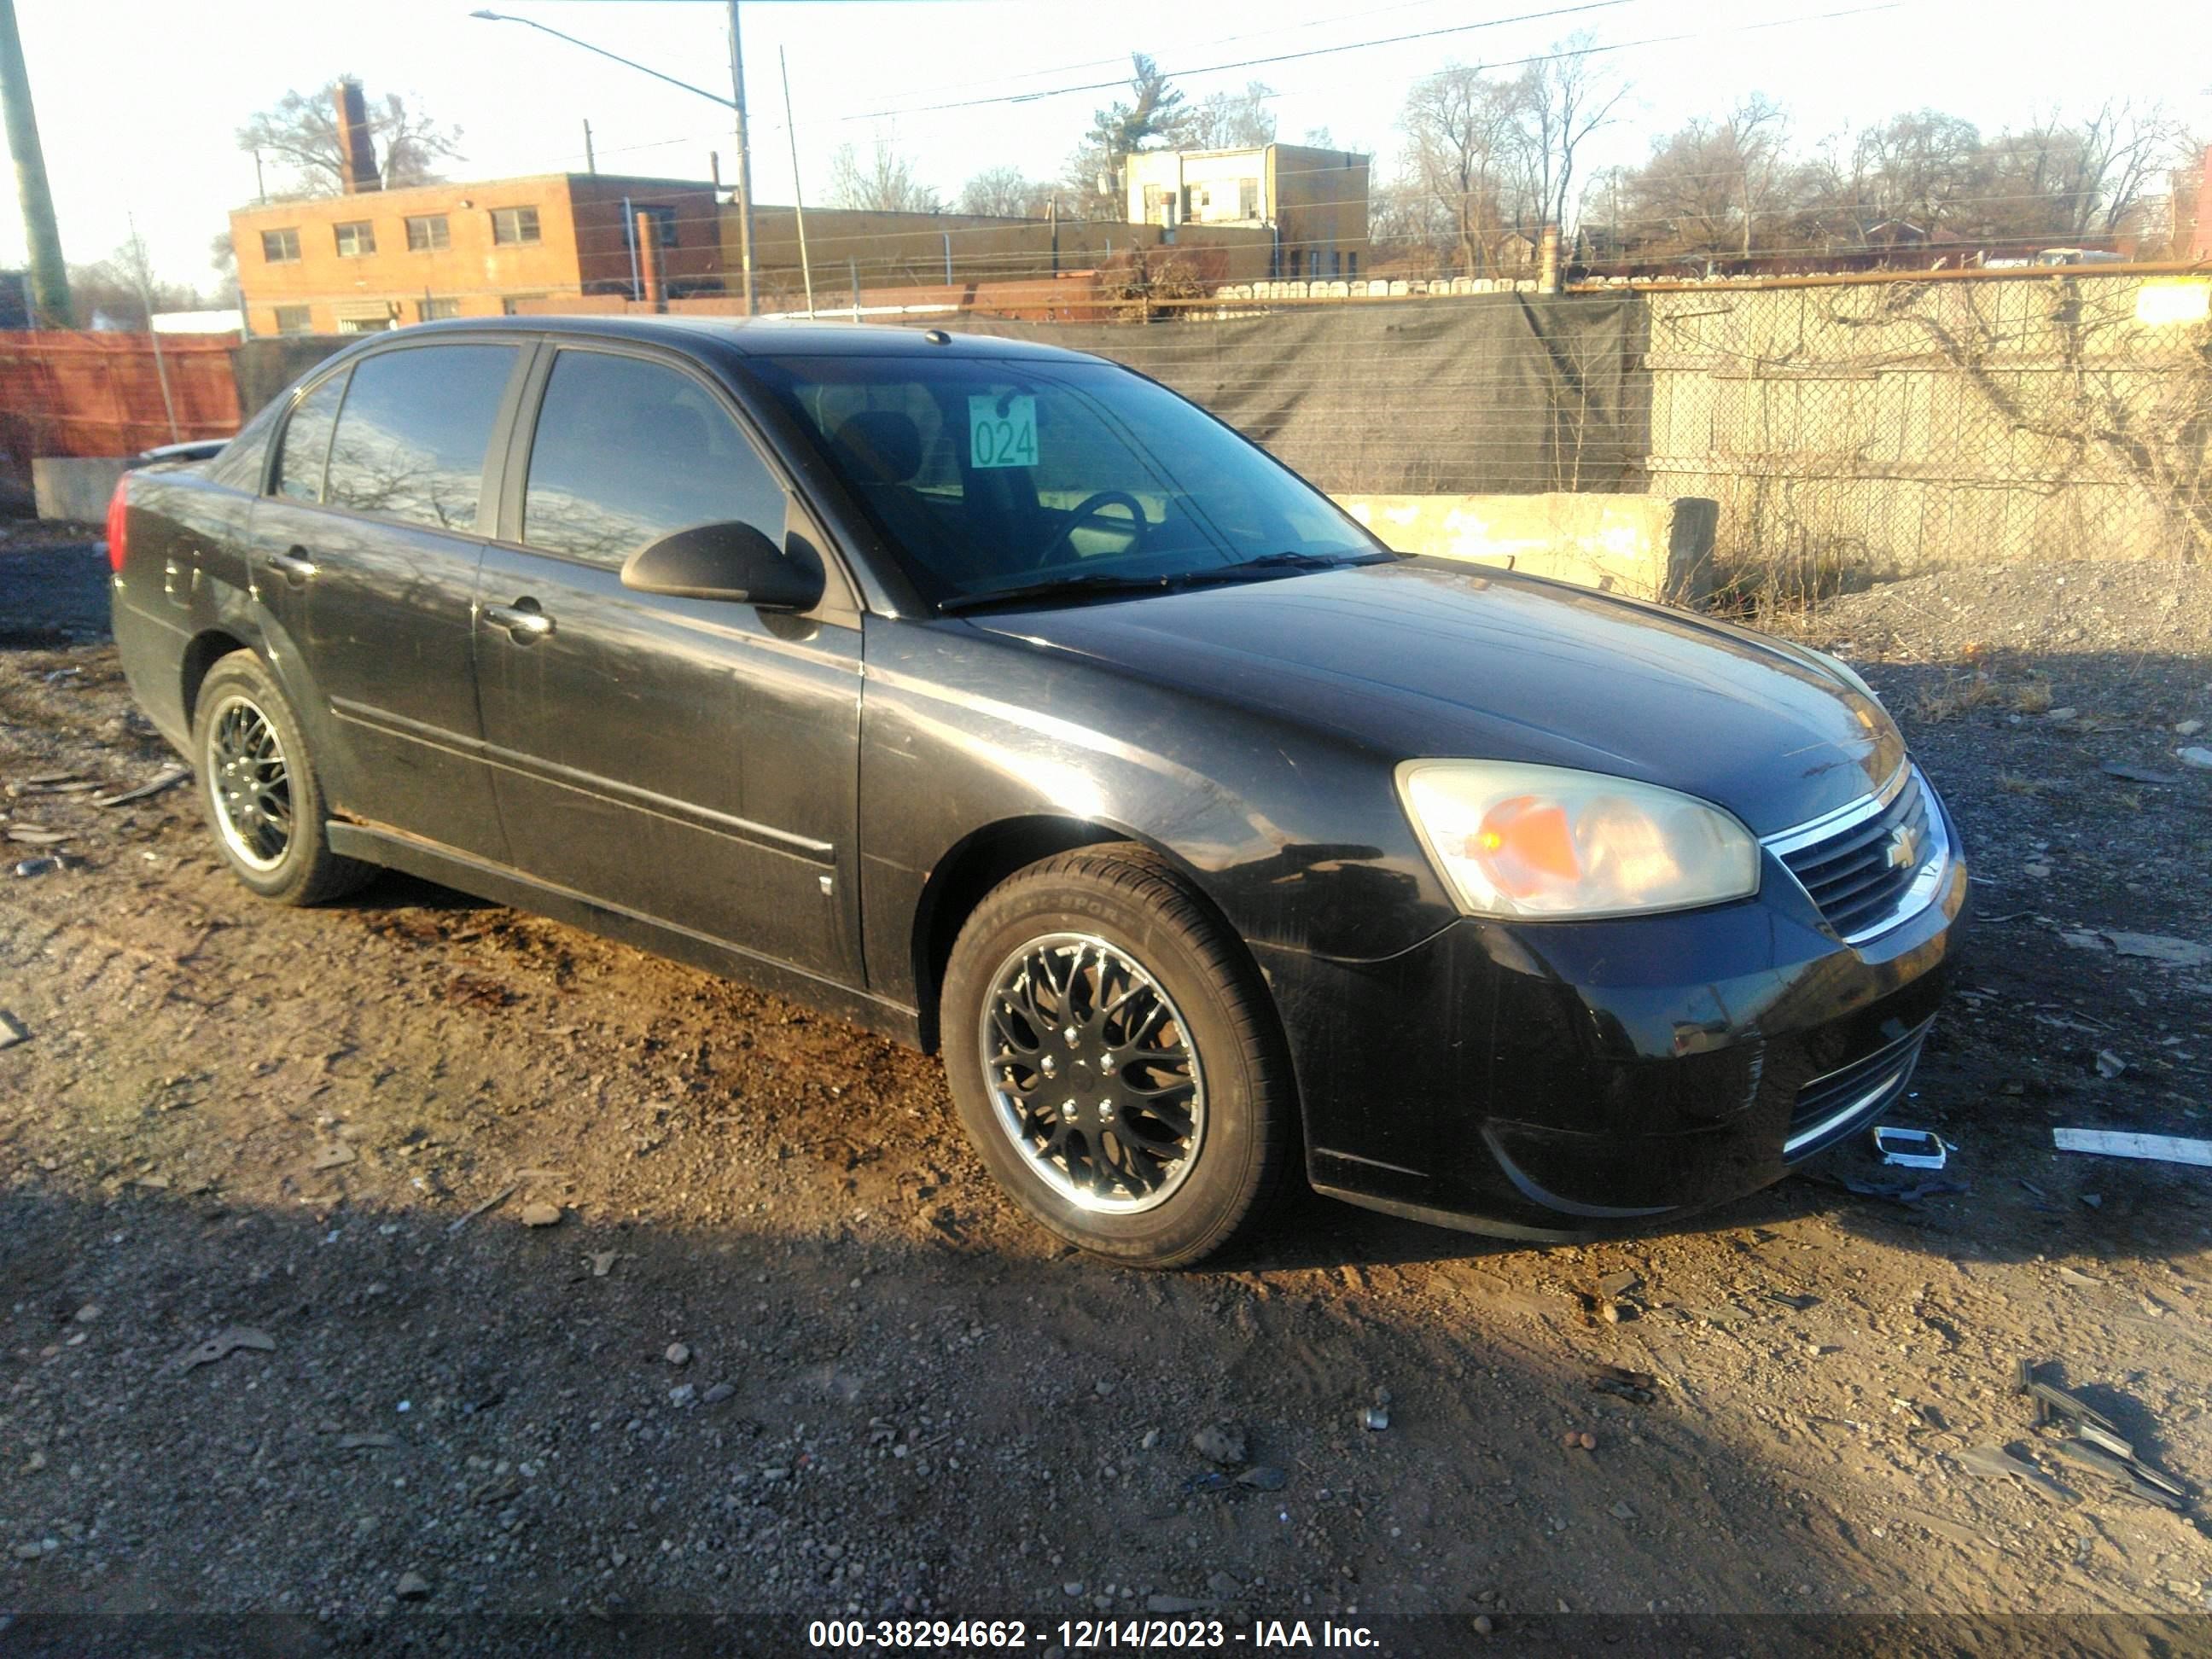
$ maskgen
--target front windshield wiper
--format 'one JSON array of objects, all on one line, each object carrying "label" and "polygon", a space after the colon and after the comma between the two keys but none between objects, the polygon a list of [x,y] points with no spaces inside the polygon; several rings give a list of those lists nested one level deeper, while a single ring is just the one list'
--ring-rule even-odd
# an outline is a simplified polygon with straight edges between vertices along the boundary
[{"label": "front windshield wiper", "polygon": [[1149,576],[1088,573],[952,597],[939,603],[940,612],[956,613],[1027,599],[1111,593],[1158,592],[1188,586],[1249,580],[1274,574],[1286,574],[1386,561],[1398,556],[1386,552],[1328,555],[1297,552],[1279,552],[1225,566]]},{"label": "front windshield wiper", "polygon": [[1096,593],[1161,592],[1180,580],[1180,577],[1117,575],[1103,573],[1084,573],[1054,580],[1024,583],[982,592],[957,595],[939,601],[938,610],[952,614],[1032,598],[1073,596]]},{"label": "front windshield wiper", "polygon": [[1396,555],[1386,552],[1322,554],[1287,551],[1272,554],[1225,566],[1197,570],[1176,578],[1178,583],[1195,584],[1238,580],[1271,574],[1295,574],[1395,560]]}]

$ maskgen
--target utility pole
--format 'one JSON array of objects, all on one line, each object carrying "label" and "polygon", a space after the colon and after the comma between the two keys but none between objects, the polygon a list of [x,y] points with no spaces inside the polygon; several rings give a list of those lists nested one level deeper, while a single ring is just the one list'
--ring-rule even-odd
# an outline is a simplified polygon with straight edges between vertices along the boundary
[{"label": "utility pole", "polygon": [[585,155],[587,173],[596,174],[597,171],[592,125],[586,117],[582,122]]},{"label": "utility pole", "polygon": [[757,295],[753,254],[753,229],[750,159],[742,58],[738,0],[727,0],[737,165],[737,203],[739,212],[740,258],[747,316],[757,314]]},{"label": "utility pole", "polygon": [[152,289],[149,258],[135,225],[135,215],[125,215],[131,234],[131,267],[147,315],[147,325],[171,443],[179,441],[180,437],[173,395],[160,333],[154,322],[155,299]]},{"label": "utility pole", "polygon": [[809,317],[813,317],[815,306],[811,272],[811,263],[805,225],[802,185],[800,180],[795,128],[788,81],[787,63],[783,48],[779,46],[779,60],[786,107],[787,136],[789,139],[793,167],[794,209],[804,287]]},{"label": "utility pole", "polygon": [[30,304],[34,327],[69,328],[74,321],[70,290],[13,1],[0,0],[0,107],[14,163],[28,250]]}]

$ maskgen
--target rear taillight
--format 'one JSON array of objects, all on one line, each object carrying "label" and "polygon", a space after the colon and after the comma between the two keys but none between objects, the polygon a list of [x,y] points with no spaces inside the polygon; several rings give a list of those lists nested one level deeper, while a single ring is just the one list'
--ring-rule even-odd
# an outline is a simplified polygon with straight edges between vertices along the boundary
[{"label": "rear taillight", "polygon": [[113,570],[119,574],[125,568],[126,555],[127,508],[127,473],[118,480],[108,506],[106,520],[106,530],[109,559]]}]

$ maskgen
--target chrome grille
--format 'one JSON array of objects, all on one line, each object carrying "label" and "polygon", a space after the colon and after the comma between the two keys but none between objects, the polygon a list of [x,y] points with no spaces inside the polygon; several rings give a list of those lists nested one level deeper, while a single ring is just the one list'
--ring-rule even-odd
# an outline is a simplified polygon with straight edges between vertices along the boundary
[{"label": "chrome grille", "polygon": [[1838,827],[1810,839],[1799,836],[1777,837],[1770,845],[1803,887],[1831,928],[1848,943],[1861,943],[1902,921],[1932,895],[1949,848],[1939,807],[1916,768],[1906,767],[1895,785]]},{"label": "chrome grille", "polygon": [[1806,1158],[1852,1133],[1901,1097],[1908,1087],[1932,1019],[1850,1064],[1810,1080],[1800,1090],[1793,1109],[1784,1155],[1792,1160]]}]

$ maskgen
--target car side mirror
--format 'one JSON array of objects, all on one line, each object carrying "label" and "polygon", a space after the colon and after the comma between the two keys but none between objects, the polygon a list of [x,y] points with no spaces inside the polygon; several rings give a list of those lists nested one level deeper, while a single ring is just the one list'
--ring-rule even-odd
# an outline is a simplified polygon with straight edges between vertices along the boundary
[{"label": "car side mirror", "polygon": [[619,577],[623,586],[643,592],[749,604],[763,611],[799,611],[814,608],[824,596],[825,579],[819,564],[793,557],[756,526],[741,521],[702,525],[678,532],[640,549],[625,562]]}]

